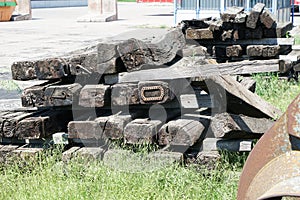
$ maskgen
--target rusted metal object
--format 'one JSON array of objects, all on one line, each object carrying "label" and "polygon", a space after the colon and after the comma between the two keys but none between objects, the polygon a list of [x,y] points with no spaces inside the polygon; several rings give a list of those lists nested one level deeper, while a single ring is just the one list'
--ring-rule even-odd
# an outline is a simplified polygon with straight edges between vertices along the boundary
[{"label": "rusted metal object", "polygon": [[240,179],[237,199],[239,200],[266,199],[280,197],[298,197],[300,200],[300,121],[300,94],[295,99],[289,106],[287,110],[280,118],[263,136],[256,145],[249,156],[244,168]]}]

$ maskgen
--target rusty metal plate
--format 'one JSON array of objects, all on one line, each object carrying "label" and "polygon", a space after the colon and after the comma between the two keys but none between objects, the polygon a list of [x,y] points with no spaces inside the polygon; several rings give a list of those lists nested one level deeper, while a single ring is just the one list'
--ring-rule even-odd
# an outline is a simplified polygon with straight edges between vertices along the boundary
[{"label": "rusty metal plate", "polygon": [[[300,190],[293,191],[290,187],[295,185],[289,185],[292,177],[300,176],[300,155],[297,151],[300,143],[300,94],[295,99],[289,106],[287,110],[280,118],[263,136],[256,145],[249,156],[245,165],[240,179],[237,200],[244,200],[249,199],[249,200],[261,198],[262,199],[269,197],[278,195],[287,196],[300,196]],[[286,184],[284,189],[282,186],[282,191],[271,189]]]}]

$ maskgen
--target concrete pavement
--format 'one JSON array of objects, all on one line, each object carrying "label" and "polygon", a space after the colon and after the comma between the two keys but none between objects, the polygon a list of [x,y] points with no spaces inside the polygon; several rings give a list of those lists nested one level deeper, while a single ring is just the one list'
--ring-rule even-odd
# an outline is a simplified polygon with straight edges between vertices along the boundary
[{"label": "concrete pavement", "polygon": [[33,9],[33,20],[28,21],[4,22],[0,23],[0,54],[0,71],[7,71],[13,61],[23,60],[49,56],[54,56],[63,54],[69,51],[75,50],[83,46],[87,46],[105,38],[116,38],[123,39],[132,37],[141,38],[149,37],[164,32],[165,28],[173,25],[172,5],[168,4],[163,6],[132,3],[118,3],[119,15],[119,20],[114,22],[92,23],[78,23],[75,19],[88,13],[87,7],[60,8],[38,9]]}]

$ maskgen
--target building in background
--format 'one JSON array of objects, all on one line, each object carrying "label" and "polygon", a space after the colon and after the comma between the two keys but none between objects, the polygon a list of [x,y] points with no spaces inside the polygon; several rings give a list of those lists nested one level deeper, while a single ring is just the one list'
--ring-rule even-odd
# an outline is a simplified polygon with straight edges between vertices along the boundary
[{"label": "building in background", "polygon": [[203,18],[211,16],[216,17],[220,17],[220,12],[224,11],[228,7],[235,6],[244,7],[246,11],[251,9],[256,3],[264,3],[269,10],[277,17],[277,22],[285,22],[290,21],[291,0],[174,0],[174,18],[175,24],[180,21],[184,19],[196,19]]}]

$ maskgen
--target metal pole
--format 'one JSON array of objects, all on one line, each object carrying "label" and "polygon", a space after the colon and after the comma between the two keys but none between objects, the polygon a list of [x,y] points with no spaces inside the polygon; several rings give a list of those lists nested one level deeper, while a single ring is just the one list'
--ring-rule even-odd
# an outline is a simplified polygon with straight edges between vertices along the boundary
[{"label": "metal pole", "polygon": [[292,24],[294,24],[294,6],[295,2],[294,1],[296,0],[292,0]]}]

